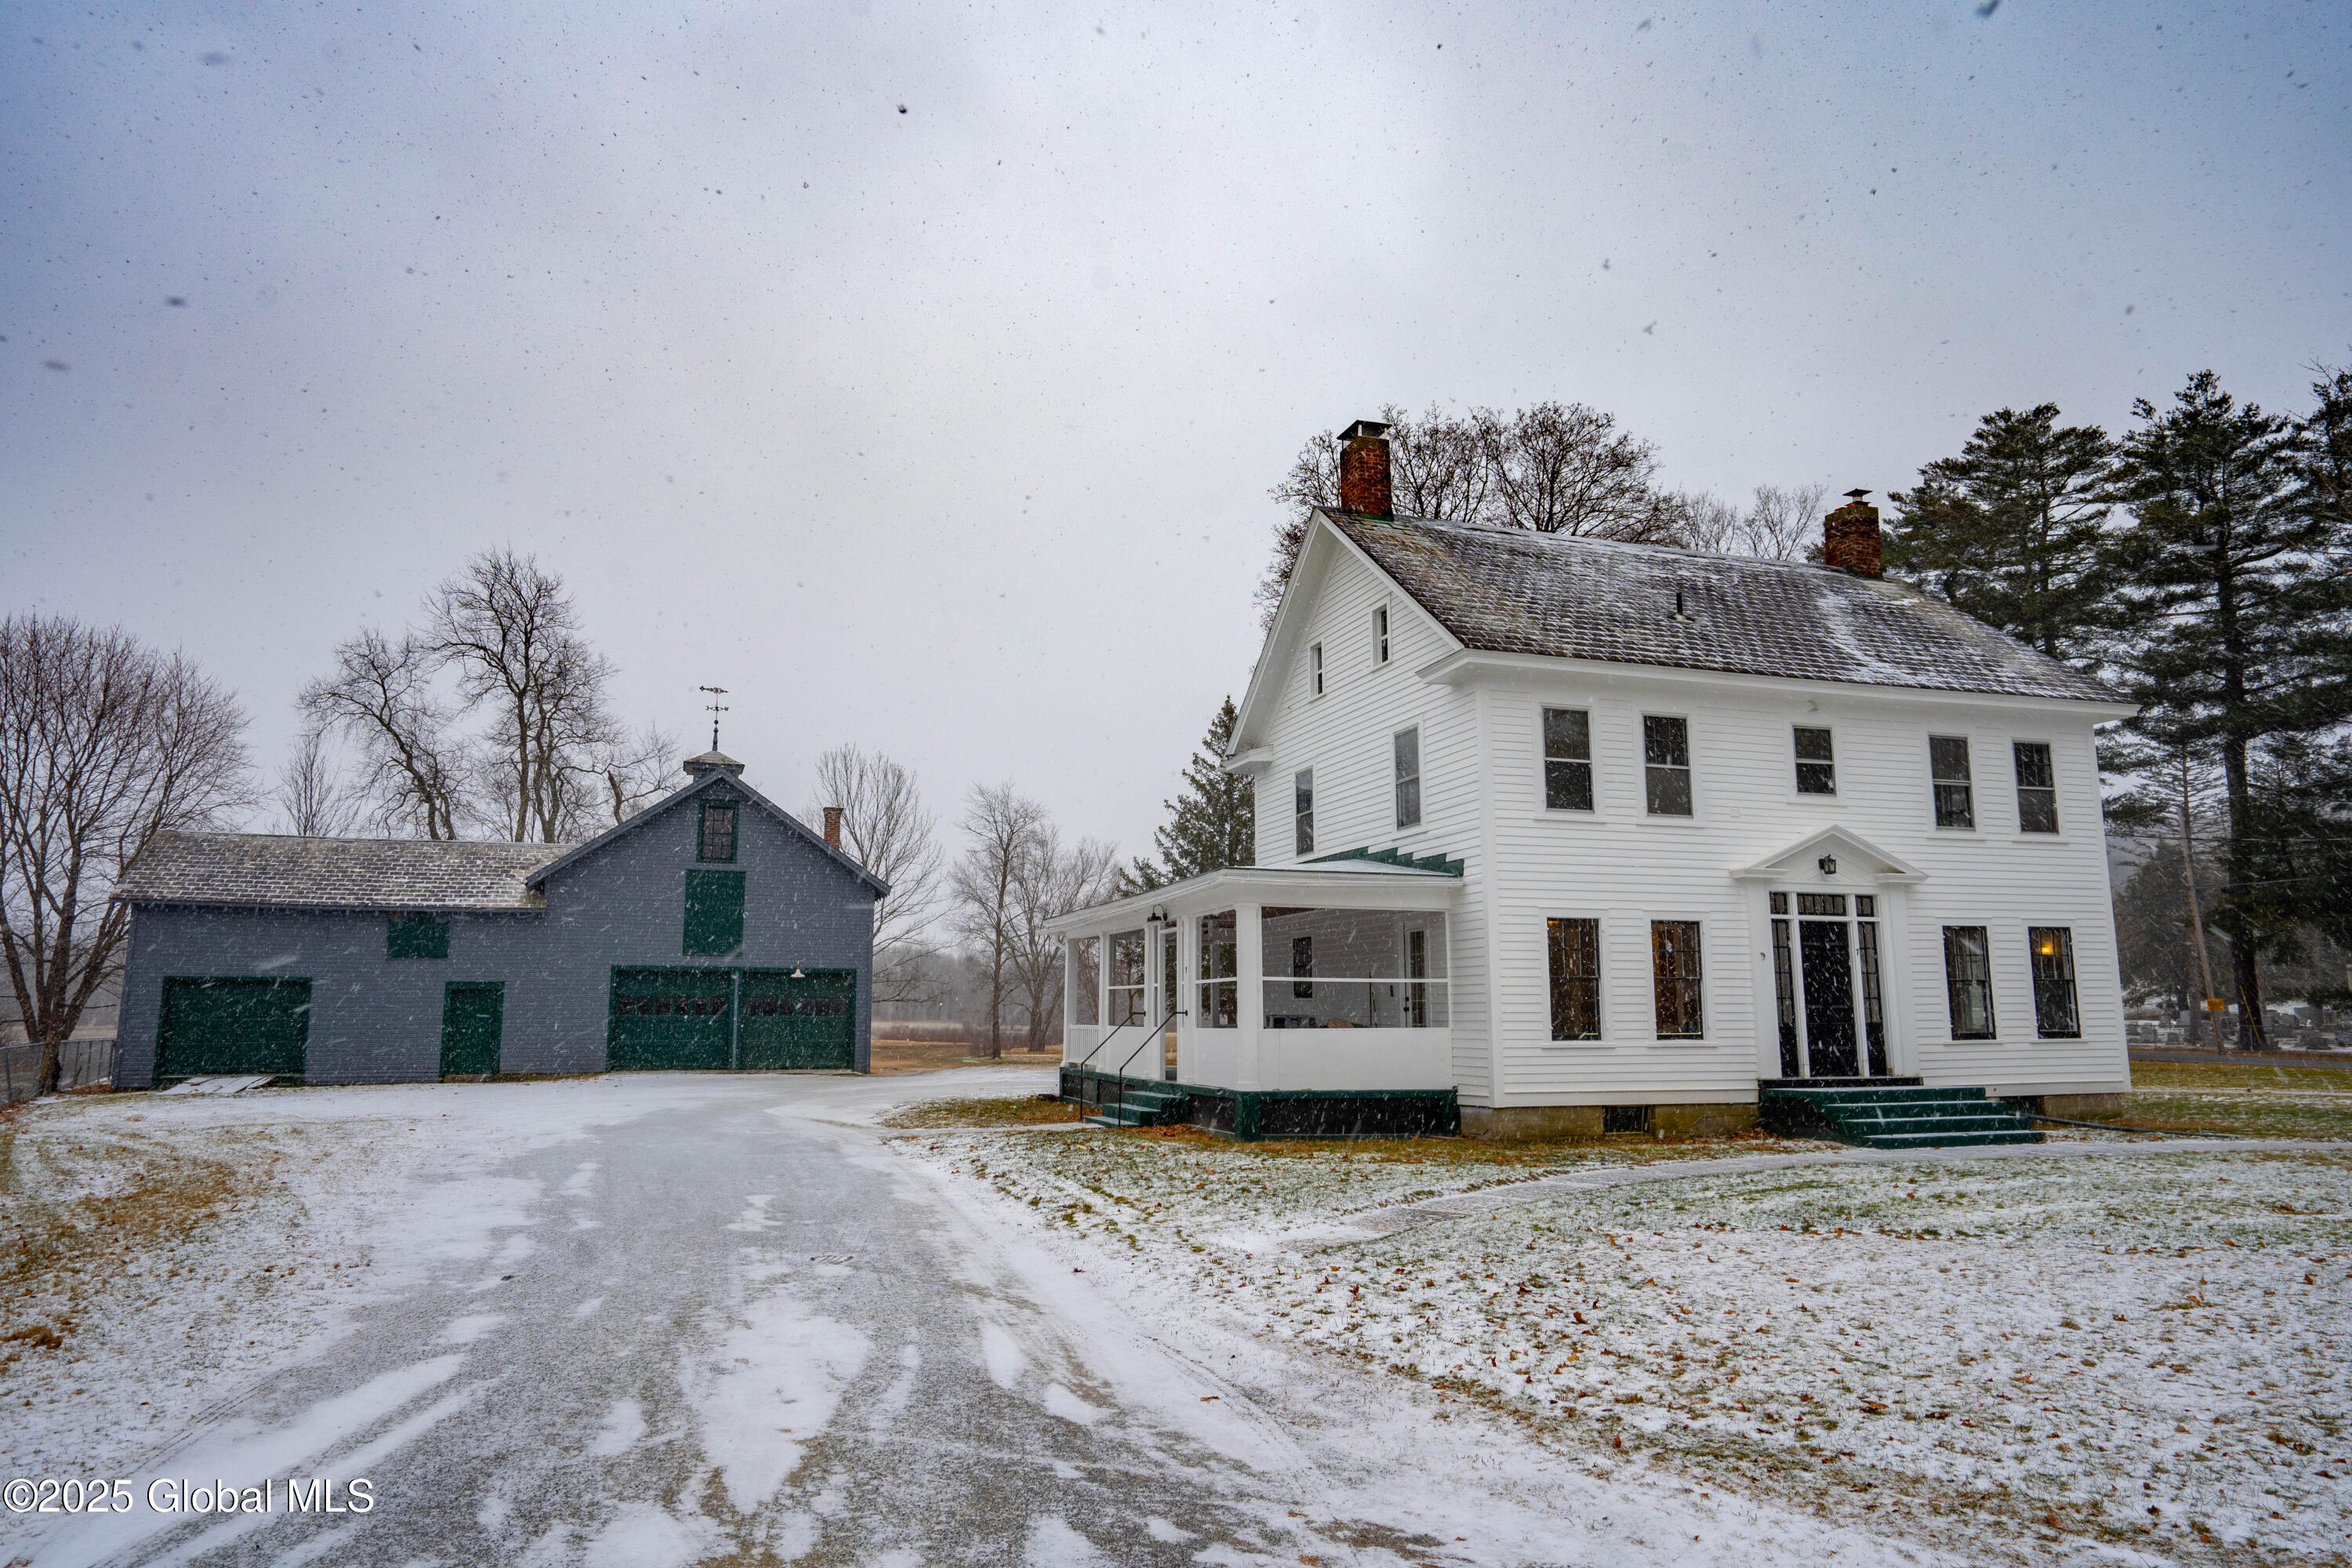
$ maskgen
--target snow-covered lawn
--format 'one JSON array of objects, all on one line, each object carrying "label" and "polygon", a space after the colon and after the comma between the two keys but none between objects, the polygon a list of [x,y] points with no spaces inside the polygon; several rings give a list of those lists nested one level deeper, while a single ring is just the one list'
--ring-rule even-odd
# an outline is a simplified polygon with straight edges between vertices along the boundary
[{"label": "snow-covered lawn", "polygon": [[[2150,1145],[2059,1158],[1915,1161],[1680,1176],[1661,1160],[1643,1183],[1568,1194],[1343,1245],[1312,1239],[1329,1219],[1536,1173],[1327,1152],[1307,1155],[1146,1133],[940,1133],[898,1145],[997,1192],[1090,1268],[1115,1267],[1150,1309],[1363,1360],[1515,1415],[1533,1439],[1612,1465],[1669,1466],[1688,1482],[1774,1498],[1984,1555],[2042,1558],[2058,1544],[2168,1560],[2342,1562],[2352,1533],[2352,1153],[2179,1153]],[[1574,1156],[1588,1165],[1622,1158],[1603,1149]]]}]

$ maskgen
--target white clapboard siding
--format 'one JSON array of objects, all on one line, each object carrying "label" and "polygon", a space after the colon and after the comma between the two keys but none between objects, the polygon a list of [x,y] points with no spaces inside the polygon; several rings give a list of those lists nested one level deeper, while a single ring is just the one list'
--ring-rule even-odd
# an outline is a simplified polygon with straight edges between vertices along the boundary
[{"label": "white clapboard siding", "polygon": [[[1569,661],[1438,685],[1417,675],[1457,646],[1399,589],[1355,554],[1337,551],[1297,609],[1303,618],[1272,715],[1248,741],[1275,757],[1259,785],[1259,864],[1294,863],[1291,786],[1300,768],[1315,770],[1316,852],[1389,847],[1465,861],[1465,890],[1451,930],[1453,1043],[1461,1099],[1474,1106],[1752,1100],[1757,1079],[1779,1072],[1764,888],[1731,876],[1830,826],[1840,826],[1923,874],[1916,886],[1875,888],[1853,873],[1773,885],[1879,895],[1893,1070],[2014,1093],[2110,1091],[2128,1082],[2091,720],[2077,704]],[[1601,921],[1604,1039],[1551,1042],[1545,921],[1558,915]],[[1659,918],[1701,921],[1706,1038],[1661,1041],[1655,1036],[1648,928]],[[1941,943],[1945,925],[1985,925],[1991,936],[1998,1040],[1951,1040]],[[1591,710],[1596,810],[1587,815],[1544,810],[1538,710],[1548,704]],[[2038,924],[2069,927],[2074,942],[2081,1038],[2038,1038],[2025,931]],[[1685,821],[1644,813],[1642,718],[1654,712],[1688,720],[1696,813]],[[1963,833],[1934,827],[1927,752],[1930,733],[1969,737],[1978,828]],[[2049,742],[2057,771],[2061,833],[2019,831],[2011,741]],[[1401,834],[1393,825],[1391,734],[1413,723],[1422,728],[1423,825]],[[1799,723],[1833,731],[1838,794],[1832,799],[1796,795],[1791,729]],[[1391,659],[1374,664],[1371,610],[1390,606]],[[1310,694],[1307,649],[1324,647],[1325,693]]]}]

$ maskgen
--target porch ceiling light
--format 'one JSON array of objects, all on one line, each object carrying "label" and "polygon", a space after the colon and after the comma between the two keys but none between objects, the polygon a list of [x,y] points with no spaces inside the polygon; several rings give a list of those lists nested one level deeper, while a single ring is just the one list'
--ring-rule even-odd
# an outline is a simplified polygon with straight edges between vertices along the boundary
[{"label": "porch ceiling light", "polygon": [[805,979],[804,972],[797,965],[789,977],[794,980]]},{"label": "porch ceiling light", "polygon": [[1834,876],[1837,871],[1837,863],[1834,856],[1822,856],[1818,862],[1819,868],[1824,876]]}]

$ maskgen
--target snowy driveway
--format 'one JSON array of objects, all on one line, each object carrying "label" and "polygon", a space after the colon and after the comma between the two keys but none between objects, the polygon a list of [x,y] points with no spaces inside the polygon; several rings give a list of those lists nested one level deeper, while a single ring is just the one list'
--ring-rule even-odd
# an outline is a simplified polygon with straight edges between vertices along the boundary
[{"label": "snowy driveway", "polygon": [[[1,1562],[267,1563],[993,1563],[1256,1562],[1507,1563],[1927,1559],[1867,1536],[1664,1481],[1649,1489],[1594,1477],[1517,1443],[1506,1425],[1459,1407],[1433,1421],[1419,1389],[1276,1345],[1148,1333],[1106,1292],[871,1130],[875,1110],[925,1094],[1042,1088],[1046,1075],[1005,1071],[916,1079],[648,1078],[554,1084],[284,1091],[220,1102],[133,1097],[44,1110],[28,1137],[269,1140],[276,1180],[299,1195],[279,1210],[256,1195],[226,1211],[220,1241],[238,1249],[209,1309],[194,1312],[206,1257],[181,1250],[152,1298],[134,1269],[43,1384],[5,1384],[26,1397],[5,1443],[8,1474],[123,1475],[142,1500],[158,1479],[201,1489],[276,1487],[265,1513],[0,1518]],[[292,1477],[371,1483],[367,1513],[288,1512]]]}]

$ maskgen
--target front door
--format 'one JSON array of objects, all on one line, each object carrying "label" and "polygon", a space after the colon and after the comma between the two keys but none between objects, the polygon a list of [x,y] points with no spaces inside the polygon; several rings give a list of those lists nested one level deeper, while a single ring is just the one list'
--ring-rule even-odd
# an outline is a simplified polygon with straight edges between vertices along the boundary
[{"label": "front door", "polygon": [[488,1076],[499,1072],[502,1022],[503,985],[499,982],[449,982],[446,987],[440,1068],[441,1076]]},{"label": "front door", "polygon": [[1847,921],[1841,920],[1803,920],[1800,921],[1801,967],[1805,1008],[1808,1077],[1861,1077],[1854,1014]]}]

